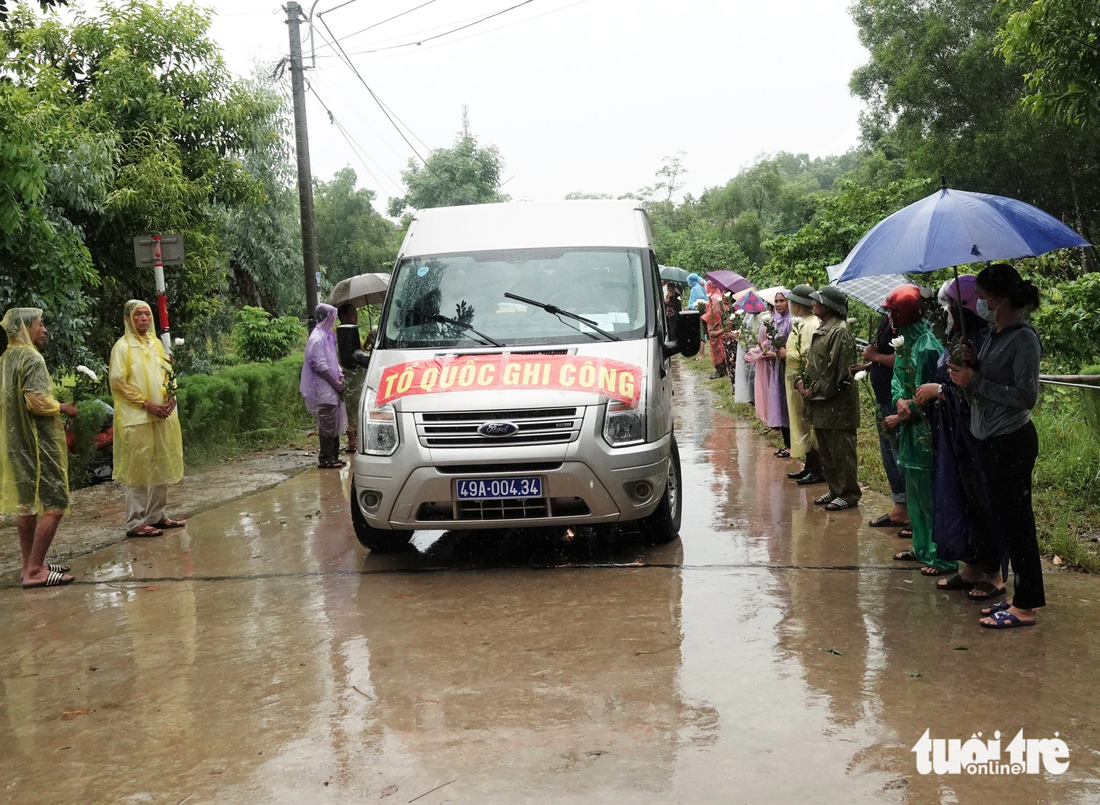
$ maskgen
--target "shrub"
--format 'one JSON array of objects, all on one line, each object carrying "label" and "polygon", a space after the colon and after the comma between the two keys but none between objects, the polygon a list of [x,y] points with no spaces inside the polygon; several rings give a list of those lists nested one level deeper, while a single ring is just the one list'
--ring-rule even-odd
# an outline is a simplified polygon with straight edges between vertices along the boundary
[{"label": "shrub", "polygon": [[185,449],[190,464],[208,457],[226,454],[243,447],[256,447],[290,439],[309,419],[298,391],[302,357],[297,355],[272,363],[254,363],[227,367],[209,375],[194,375],[179,380],[178,402]]},{"label": "shrub", "polygon": [[301,324],[296,317],[284,316],[273,319],[267,311],[257,307],[245,306],[236,314],[236,323],[233,329],[233,337],[239,358],[251,362],[276,361],[285,357],[297,346],[302,343],[304,332]]}]

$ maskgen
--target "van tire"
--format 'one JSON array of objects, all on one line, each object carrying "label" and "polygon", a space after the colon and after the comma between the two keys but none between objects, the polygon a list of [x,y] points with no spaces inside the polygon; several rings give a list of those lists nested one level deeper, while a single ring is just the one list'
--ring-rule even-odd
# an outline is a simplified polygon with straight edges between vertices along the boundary
[{"label": "van tire", "polygon": [[682,478],[678,449],[674,437],[671,443],[669,469],[669,474],[664,494],[656,510],[650,515],[642,519],[639,523],[643,543],[650,545],[665,544],[672,541],[678,536],[682,518]]},{"label": "van tire", "polygon": [[359,506],[357,493],[353,481],[350,496],[351,517],[355,533],[360,544],[374,553],[393,553],[409,550],[411,546],[410,542],[415,532],[411,530],[385,530],[372,527],[366,520]]}]

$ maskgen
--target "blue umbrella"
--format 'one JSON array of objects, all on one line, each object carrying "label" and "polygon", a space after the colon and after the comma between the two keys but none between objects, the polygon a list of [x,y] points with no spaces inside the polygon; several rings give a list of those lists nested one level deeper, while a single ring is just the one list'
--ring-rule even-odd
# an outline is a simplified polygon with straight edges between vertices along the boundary
[{"label": "blue umbrella", "polygon": [[1042,210],[1020,201],[998,196],[948,189],[945,184],[938,192],[893,214],[877,224],[858,242],[841,265],[838,283],[871,275],[922,273],[969,263],[1032,257],[1061,248],[1084,247],[1091,245],[1076,232]]}]

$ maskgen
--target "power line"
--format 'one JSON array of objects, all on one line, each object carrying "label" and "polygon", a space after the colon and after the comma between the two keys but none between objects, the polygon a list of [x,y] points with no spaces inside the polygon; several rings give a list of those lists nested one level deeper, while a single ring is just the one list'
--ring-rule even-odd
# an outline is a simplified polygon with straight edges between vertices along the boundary
[{"label": "power line", "polygon": [[[309,86],[310,91],[326,111],[331,122],[341,134],[374,182],[381,191],[382,183],[366,163],[364,157],[367,153],[365,148],[348,133],[345,128],[335,117],[332,111],[314,88]],[[397,188],[399,195],[401,191],[400,186],[382,170],[381,166],[375,163],[375,167],[379,170],[391,185]]]},{"label": "power line", "polygon": [[[437,1],[438,0],[426,0],[428,1],[412,8],[349,34],[344,37],[345,40],[380,26],[425,7]],[[342,7],[356,1],[357,0],[348,0],[347,2],[326,11],[318,14],[318,20],[324,14]]]},{"label": "power line", "polygon": [[363,85],[408,146],[424,165],[427,170],[446,187],[457,195],[462,200],[469,204],[477,203],[473,200],[468,198],[435,171],[427,161],[419,152],[395,121],[389,110],[365,80],[350,59],[337,38],[333,34],[323,17],[319,17],[319,20],[331,37],[333,45],[343,54],[344,61]]},{"label": "power line", "polygon": [[[480,18],[466,24],[432,36],[395,45],[366,50],[356,51],[356,55],[362,55],[423,45],[421,44],[442,38],[482,23],[529,4],[536,0],[522,0],[522,2]],[[338,39],[334,44],[347,56]],[[322,18],[321,23],[325,24]]]}]

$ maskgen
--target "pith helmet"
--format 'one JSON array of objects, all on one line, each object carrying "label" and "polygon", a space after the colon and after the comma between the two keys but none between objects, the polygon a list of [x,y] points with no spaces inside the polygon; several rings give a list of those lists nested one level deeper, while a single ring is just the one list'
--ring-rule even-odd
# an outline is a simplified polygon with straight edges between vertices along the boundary
[{"label": "pith helmet", "polygon": [[848,300],[846,295],[839,289],[834,286],[826,285],[820,288],[815,292],[811,294],[811,299],[819,302],[832,310],[841,316],[847,316]]}]

